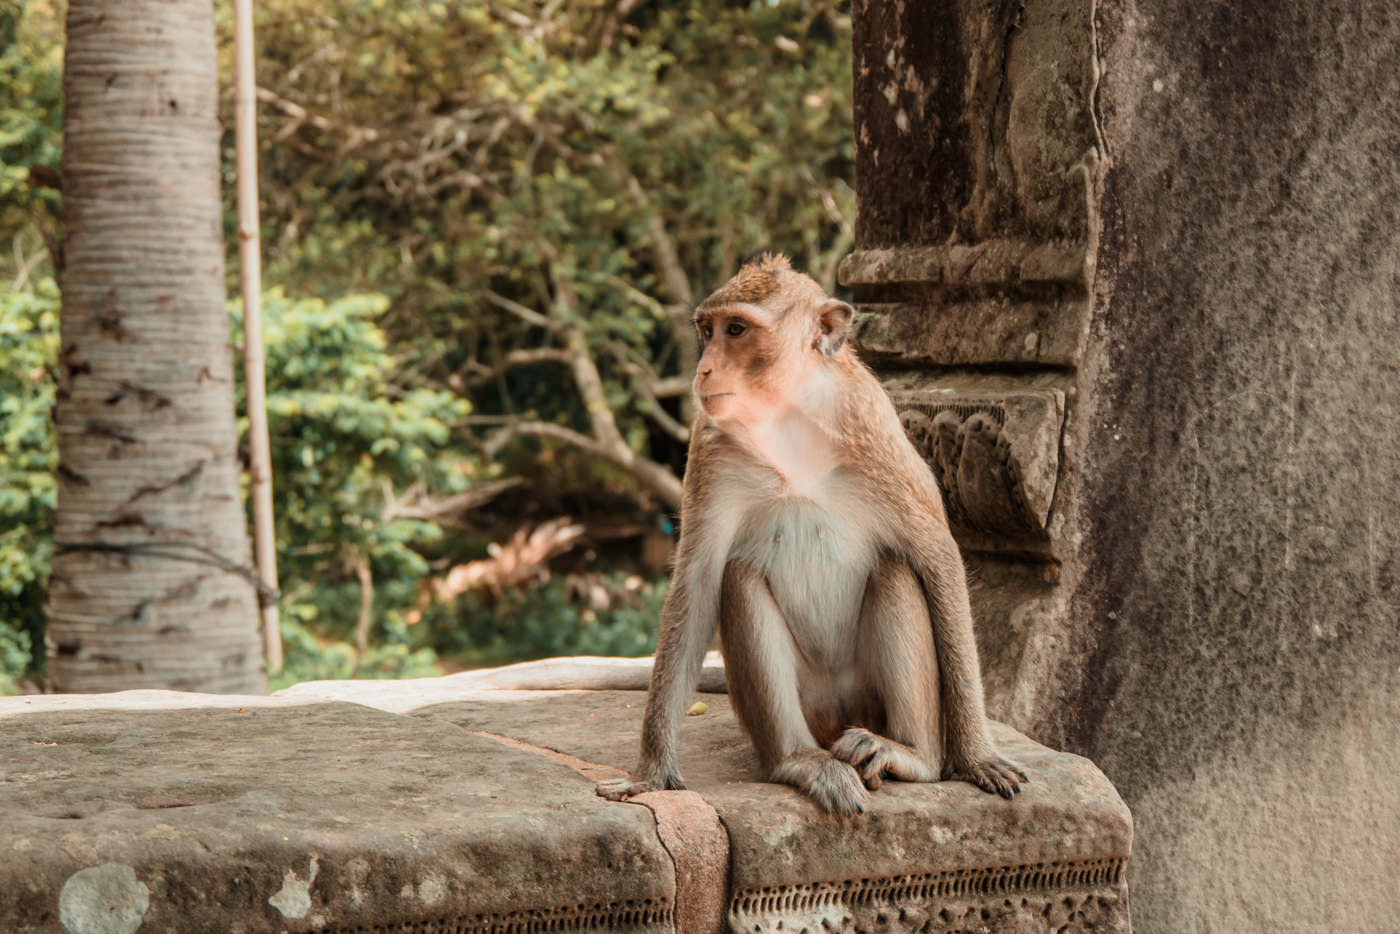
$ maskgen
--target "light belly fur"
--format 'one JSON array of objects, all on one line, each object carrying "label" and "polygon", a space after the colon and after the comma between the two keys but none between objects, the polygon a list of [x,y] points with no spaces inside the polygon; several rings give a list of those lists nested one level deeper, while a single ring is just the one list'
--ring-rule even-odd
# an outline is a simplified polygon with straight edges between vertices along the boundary
[{"label": "light belly fur", "polygon": [[770,591],[785,620],[800,655],[812,674],[849,669],[855,661],[859,628],[852,623],[858,618],[869,577],[875,564],[876,550],[855,515],[848,515],[840,496],[824,496],[822,501],[791,495],[751,512],[738,533],[731,555],[754,565],[765,575]]}]

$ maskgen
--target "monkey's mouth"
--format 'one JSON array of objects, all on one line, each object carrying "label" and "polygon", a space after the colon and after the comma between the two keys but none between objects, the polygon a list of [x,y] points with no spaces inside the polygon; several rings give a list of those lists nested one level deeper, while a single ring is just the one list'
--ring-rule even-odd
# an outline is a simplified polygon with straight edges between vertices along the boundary
[{"label": "monkey's mouth", "polygon": [[732,392],[721,392],[723,393],[703,394],[700,396],[702,403],[708,403],[714,400],[731,397],[735,394]]}]

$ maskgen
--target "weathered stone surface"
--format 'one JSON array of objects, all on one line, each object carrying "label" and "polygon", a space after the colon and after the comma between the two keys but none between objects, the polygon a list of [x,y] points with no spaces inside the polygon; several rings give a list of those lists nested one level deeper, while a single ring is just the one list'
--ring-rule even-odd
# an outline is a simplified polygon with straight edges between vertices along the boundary
[{"label": "weathered stone surface", "polygon": [[[533,691],[562,689],[613,690],[645,690],[649,683],[652,661],[651,657],[625,658],[581,656],[538,660],[490,669],[467,671],[448,676],[398,680],[390,682],[356,681],[302,682],[277,693],[282,698],[354,701],[394,712],[407,712],[429,704],[456,699],[483,691]],[[725,691],[724,672],[719,652],[707,653],[698,684],[699,691]]]},{"label": "weathered stone surface", "polygon": [[714,808],[700,795],[692,791],[647,792],[630,800],[648,808],[656,818],[658,835],[674,863],[676,877],[674,914],[677,934],[721,934],[725,929],[729,897],[729,842],[727,833]]},{"label": "weathered stone surface", "polygon": [[197,708],[251,709],[260,708],[281,708],[315,702],[316,698],[306,698],[258,695],[214,694],[148,689],[95,694],[40,694],[0,698],[0,718],[32,713],[110,710],[115,711],[140,711],[185,710]]},{"label": "weathered stone surface", "polygon": [[1090,0],[1039,0],[1029,3],[991,3],[984,0],[952,0],[940,3],[887,3],[859,0],[853,4],[853,35],[856,153],[858,248],[978,242],[1002,238],[1085,241],[1090,235],[1091,217],[1087,202],[1101,143],[1093,103],[1100,74],[1094,46],[1094,3]]},{"label": "weathered stone surface", "polygon": [[854,338],[864,357],[878,364],[963,366],[1013,364],[1069,367],[1078,365],[1082,340],[1089,317],[1089,301],[1079,296],[1057,299],[994,294],[964,299],[928,299],[910,302],[860,301],[854,321]]},{"label": "weathered stone surface", "polygon": [[912,440],[931,465],[942,490],[950,519],[970,530],[994,533],[1013,540],[1045,531],[1058,477],[1060,440],[1064,414],[1064,393],[1054,390],[990,390],[972,381],[922,380],[918,389],[902,389],[887,383],[891,399]]},{"label": "weathered stone surface", "polygon": [[1103,225],[1081,419],[1070,419],[1084,508],[1069,520],[1086,548],[1066,616],[1076,622],[1060,663],[1040,676],[1065,701],[1042,709],[1034,733],[1094,757],[1132,804],[1141,834],[1134,856],[1134,919],[1142,930],[1400,932],[1400,783],[1400,550],[1394,530],[1400,522],[1400,147],[1400,8],[1391,0],[1318,0],[1307,4],[1203,6],[1186,0],[1101,3],[1099,38],[1106,64],[1100,99],[1114,160],[1103,189]]},{"label": "weathered stone surface", "polygon": [[[941,5],[855,3],[858,253],[842,269],[863,312],[857,338],[875,363],[930,386],[986,374],[1064,390],[1066,406],[1057,481],[1047,523],[1055,574],[1037,553],[1015,554],[964,530],[991,709],[1039,739],[1093,756],[1132,804],[1139,832],[1134,861],[1134,920],[1142,931],[1400,931],[1400,891],[1392,880],[1400,841],[1400,727],[1400,549],[1389,532],[1400,519],[1400,350],[1400,76],[1400,9],[1388,0],[1262,6],[1165,0],[988,4],[960,2]],[[1028,276],[1020,259],[1041,243],[1047,258],[1079,244],[1089,285],[1052,283],[1077,267],[1053,261]],[[996,258],[989,264],[952,263],[970,254]],[[913,88],[936,89],[909,107]]]},{"label": "weathered stone surface", "polygon": [[[994,734],[1003,751],[1024,765],[1033,779],[1012,802],[988,796],[967,783],[889,784],[873,795],[864,815],[852,820],[831,819],[791,787],[761,783],[749,742],[728,709],[727,696],[706,695],[707,713],[684,719],[680,735],[680,766],[688,785],[714,807],[730,838],[730,930],[817,928],[824,921],[855,930],[874,932],[904,910],[912,931],[931,921],[930,931],[961,929],[971,909],[979,925],[989,924],[992,901],[1002,913],[991,930],[1048,931],[1051,905],[1070,899],[1077,930],[1127,930],[1126,891],[1121,873],[1131,846],[1131,818],[1112,787],[1089,761],[1053,752],[998,724]],[[488,695],[419,710],[421,716],[446,719],[466,729],[498,732],[590,761],[628,769],[635,759],[645,696],[626,692],[573,692],[550,697],[495,701]]]},{"label": "weathered stone surface", "polygon": [[[129,932],[258,931],[594,931],[670,931],[675,872],[647,810],[605,802],[593,795],[593,781],[563,765],[431,718],[407,718],[342,703],[125,711],[82,708],[83,698],[67,698],[78,709],[0,717],[0,929],[7,931]],[[24,707],[16,697],[0,708]]]},{"label": "weathered stone surface", "polygon": [[1013,289],[1031,285],[1064,285],[1086,289],[1091,279],[1092,254],[1083,242],[1069,241],[1042,242],[1020,239],[994,239],[978,242],[946,245],[898,247],[856,251],[842,260],[839,269],[841,281],[852,288],[873,287],[881,289],[891,285],[935,285],[953,288],[994,287]]},{"label": "weathered stone surface", "polygon": [[[693,790],[650,793],[623,804],[596,797],[594,781],[623,775],[635,755],[645,697],[642,691],[490,690],[445,677],[441,689],[397,682],[322,682],[311,697],[245,698],[149,691],[107,696],[0,698],[0,820],[6,828],[0,863],[0,929],[22,931],[326,931],[500,934],[588,931],[706,934],[835,929],[852,932],[1127,931],[1124,865],[1131,843],[1131,820],[1104,776],[1085,760],[1052,752],[999,725],[997,742],[1031,772],[1032,783],[1011,803],[959,783],[884,786],[860,819],[833,819],[788,787],[757,782],[753,753],[721,694],[706,694],[707,711],[682,722],[682,763]],[[481,682],[517,683],[522,671],[479,672]],[[596,679],[608,663],[593,659],[585,674]],[[525,677],[561,673],[543,664]],[[320,700],[351,696],[365,706]]]}]

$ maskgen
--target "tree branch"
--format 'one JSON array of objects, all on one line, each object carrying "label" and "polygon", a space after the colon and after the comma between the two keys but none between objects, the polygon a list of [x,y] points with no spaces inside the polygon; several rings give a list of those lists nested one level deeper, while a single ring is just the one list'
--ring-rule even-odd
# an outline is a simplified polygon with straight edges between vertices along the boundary
[{"label": "tree branch", "polygon": [[673,241],[667,232],[660,216],[652,207],[650,199],[635,175],[629,173],[626,180],[627,190],[635,205],[644,215],[654,257],[662,276],[662,281],[670,297],[672,304],[688,308],[694,304],[693,291]]},{"label": "tree branch", "polygon": [[[482,294],[492,303],[527,323],[543,328],[567,346],[515,352],[521,360],[557,360],[568,364],[588,415],[591,435],[549,422],[517,420],[508,416],[501,428],[482,446],[491,457],[512,437],[524,434],[561,440],[627,471],[672,508],[680,508],[681,483],[668,468],[636,454],[623,437],[607,397],[606,389],[583,326],[577,322],[581,303],[566,276],[561,273],[558,253],[550,243],[537,243],[546,262],[554,300],[564,319],[545,315],[487,289]],[[688,441],[688,430],[665,412],[648,384],[643,395],[643,409],[675,438]],[[624,366],[630,365],[624,350]],[[468,424],[481,424],[469,418]],[[501,358],[511,360],[511,353]]]},{"label": "tree branch", "polygon": [[607,445],[594,438],[567,427],[548,422],[522,421],[510,421],[487,442],[488,449],[498,449],[514,436],[529,436],[551,438],[574,446],[631,474],[672,509],[679,510],[683,485],[670,470],[654,462],[641,458],[624,445],[620,447]]},{"label": "tree branch", "polygon": [[359,553],[353,553],[347,556],[359,582],[359,610],[355,632],[356,658],[357,666],[363,659],[368,649],[374,597],[374,586],[371,568],[368,559]]},{"label": "tree branch", "polygon": [[687,394],[691,391],[692,379],[682,376],[678,376],[659,379],[648,387],[657,398],[669,398]]},{"label": "tree branch", "polygon": [[631,385],[641,409],[669,435],[682,443],[689,443],[690,432],[687,426],[673,418],[660,403],[652,388],[662,382],[645,360],[635,357],[627,347],[619,341],[608,341],[608,349],[617,360],[619,365],[630,377]]},{"label": "tree branch", "polygon": [[529,308],[486,288],[481,293],[486,299],[500,308],[533,325],[554,333],[564,330],[566,326],[563,322],[550,318]]},{"label": "tree branch", "polygon": [[[661,280],[670,298],[667,308],[667,317],[678,351],[680,372],[688,379],[695,369],[699,358],[698,339],[693,326],[692,311],[695,301],[693,291],[673,239],[668,233],[659,213],[653,208],[650,198],[635,175],[628,173],[626,180],[627,190],[636,207],[643,213],[655,263],[661,273]],[[688,421],[693,418],[693,403],[687,398],[682,404],[682,416]]]},{"label": "tree branch", "polygon": [[[572,352],[570,362],[576,384],[582,397],[589,416],[595,438],[603,445],[631,454],[617,426],[615,418],[607,399],[604,384],[587,342],[587,337],[582,328],[574,323],[562,328],[568,348]],[[549,274],[554,287],[556,300],[569,312],[576,315],[579,307],[578,299],[567,280],[558,274],[556,267],[551,262]]]},{"label": "tree branch", "polygon": [[568,363],[572,362],[572,354],[567,350],[560,348],[542,347],[544,348],[519,349],[508,352],[502,361],[505,366],[517,366],[545,362]]},{"label": "tree branch", "polygon": [[[847,212],[843,212],[838,204],[834,192],[824,189],[821,194],[822,203],[829,218],[838,225],[839,233],[831,248],[822,255],[816,262],[819,283],[828,295],[833,295],[837,284],[837,274],[840,261],[854,244],[854,232],[853,221]],[[845,192],[851,196],[853,204],[854,193],[848,187],[843,185]]]},{"label": "tree branch", "polygon": [[437,522],[447,520],[480,507],[504,492],[522,484],[524,480],[519,477],[510,477],[489,482],[457,494],[436,500],[423,494],[421,486],[410,490],[404,500],[394,499],[391,489],[385,491],[386,505],[382,513],[383,521],[388,522],[397,519],[412,519]]},{"label": "tree branch", "polygon": [[282,97],[266,87],[258,87],[255,92],[258,99],[274,106],[293,119],[289,130],[285,126],[277,138],[286,138],[304,123],[326,132],[342,134],[348,138],[344,146],[348,149],[358,145],[362,142],[372,142],[381,138],[378,130],[370,127],[348,126],[334,122],[323,116],[309,112],[298,103]]}]

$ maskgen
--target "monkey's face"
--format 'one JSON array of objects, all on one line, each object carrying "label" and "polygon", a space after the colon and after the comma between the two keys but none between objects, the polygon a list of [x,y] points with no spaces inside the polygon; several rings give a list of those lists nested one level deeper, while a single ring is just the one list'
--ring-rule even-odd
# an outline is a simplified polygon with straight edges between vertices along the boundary
[{"label": "monkey's face", "polygon": [[805,378],[800,344],[780,320],[766,314],[759,307],[738,305],[722,307],[698,313],[696,323],[703,349],[694,383],[694,391],[706,413],[716,421],[755,425],[781,407],[794,386]]},{"label": "monkey's face", "polygon": [[767,254],[746,265],[696,309],[695,322],[703,349],[693,388],[706,413],[718,423],[756,428],[810,401],[808,389],[841,349],[850,326],[851,310],[844,302],[829,298],[815,281],[792,270],[785,256]]}]

